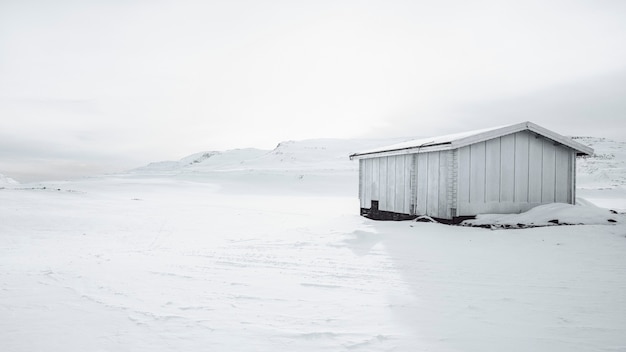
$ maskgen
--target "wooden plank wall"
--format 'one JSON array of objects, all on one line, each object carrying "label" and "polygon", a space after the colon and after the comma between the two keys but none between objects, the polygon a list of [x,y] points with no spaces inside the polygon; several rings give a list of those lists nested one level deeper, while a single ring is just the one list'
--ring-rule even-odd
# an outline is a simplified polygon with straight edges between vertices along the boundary
[{"label": "wooden plank wall", "polygon": [[571,203],[571,185],[573,180],[571,162],[574,151],[553,141],[528,131],[524,131],[468,146],[458,149],[458,194],[457,201],[458,215],[475,215],[481,213],[515,213],[527,210],[537,205],[555,202]]},{"label": "wooden plank wall", "polygon": [[410,214],[413,203],[411,201],[411,175],[413,164],[413,155],[401,155],[399,156],[393,156],[363,159],[360,160],[360,167],[361,173],[360,180],[361,184],[360,189],[360,203],[362,208],[370,208],[372,199],[379,201],[379,210],[388,211],[406,214]]},{"label": "wooden plank wall", "polygon": [[[364,159],[360,160],[359,195],[362,208],[370,208],[372,200],[379,200],[379,210],[408,214],[425,215],[442,218],[452,218],[452,208],[456,208],[456,215],[475,215],[481,213],[515,213],[527,210],[537,205],[554,202],[573,203],[573,188],[574,178],[573,169],[574,151],[553,141],[528,131],[518,133],[467,146],[454,151],[445,151]],[[454,180],[456,187],[450,187]]]},{"label": "wooden plank wall", "polygon": [[422,153],[417,155],[415,168],[416,186],[415,213],[418,215],[426,215],[441,218],[450,218],[450,205],[448,191],[448,184],[451,178],[450,162],[452,157],[452,152],[448,151]]}]

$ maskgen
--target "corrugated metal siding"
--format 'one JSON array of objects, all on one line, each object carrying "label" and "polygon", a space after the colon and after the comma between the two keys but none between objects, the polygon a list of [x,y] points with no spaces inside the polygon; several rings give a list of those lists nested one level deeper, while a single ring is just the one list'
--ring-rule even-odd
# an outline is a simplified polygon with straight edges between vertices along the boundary
[{"label": "corrugated metal siding", "polygon": [[571,160],[572,150],[547,139],[526,131],[506,136],[460,148],[458,152],[458,215],[475,215],[481,213],[514,213],[527,210],[539,204],[571,201],[571,183],[573,179],[571,172]]}]

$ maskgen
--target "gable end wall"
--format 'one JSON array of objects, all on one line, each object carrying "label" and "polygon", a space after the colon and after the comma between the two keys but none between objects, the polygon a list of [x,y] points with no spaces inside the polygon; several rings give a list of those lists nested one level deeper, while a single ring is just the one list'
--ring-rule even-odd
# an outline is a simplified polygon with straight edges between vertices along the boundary
[{"label": "gable end wall", "polygon": [[484,213],[519,213],[541,204],[559,202],[572,204],[574,176],[571,165],[575,151],[556,142],[529,131],[524,131],[501,137],[459,148],[457,164],[458,169],[457,216],[466,216]]}]

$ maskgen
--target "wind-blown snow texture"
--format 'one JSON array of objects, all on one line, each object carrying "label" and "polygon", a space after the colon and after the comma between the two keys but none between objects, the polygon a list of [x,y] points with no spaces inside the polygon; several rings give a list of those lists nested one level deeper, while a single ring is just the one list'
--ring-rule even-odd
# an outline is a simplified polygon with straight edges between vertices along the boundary
[{"label": "wind-blown snow texture", "polygon": [[[521,230],[496,230],[411,222],[376,222],[358,216],[357,163],[346,160],[349,153],[391,142],[318,140],[283,143],[271,152],[251,149],[196,154],[176,162],[158,163],[124,174],[69,182],[1,185],[0,193],[0,351],[508,351],[626,351],[626,229],[622,215],[592,206],[550,206],[520,215],[537,222],[574,216],[594,225],[541,227]],[[626,210],[624,191],[624,143],[586,137],[578,141],[592,145],[597,155],[579,162],[579,202]],[[606,214],[615,217],[616,223],[606,223]]]}]

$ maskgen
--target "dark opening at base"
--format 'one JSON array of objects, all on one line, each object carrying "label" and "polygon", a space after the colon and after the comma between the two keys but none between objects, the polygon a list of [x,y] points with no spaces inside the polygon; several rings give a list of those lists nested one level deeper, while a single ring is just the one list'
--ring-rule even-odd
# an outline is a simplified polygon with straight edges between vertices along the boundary
[{"label": "dark opening at base", "polygon": [[[378,201],[371,201],[371,208],[360,208],[360,215],[374,220],[389,221],[399,221],[412,220],[417,218],[421,215],[414,215],[387,211],[383,211],[378,209]],[[453,224],[455,225],[461,223],[462,221],[475,218],[475,216],[456,216],[451,219],[448,219],[432,217],[432,219],[439,223],[448,224]]]},{"label": "dark opening at base", "polygon": [[375,220],[397,221],[408,220],[412,220],[418,217],[415,215],[405,214],[386,211],[381,211],[377,209],[373,209],[361,208],[360,214],[365,217]]}]

